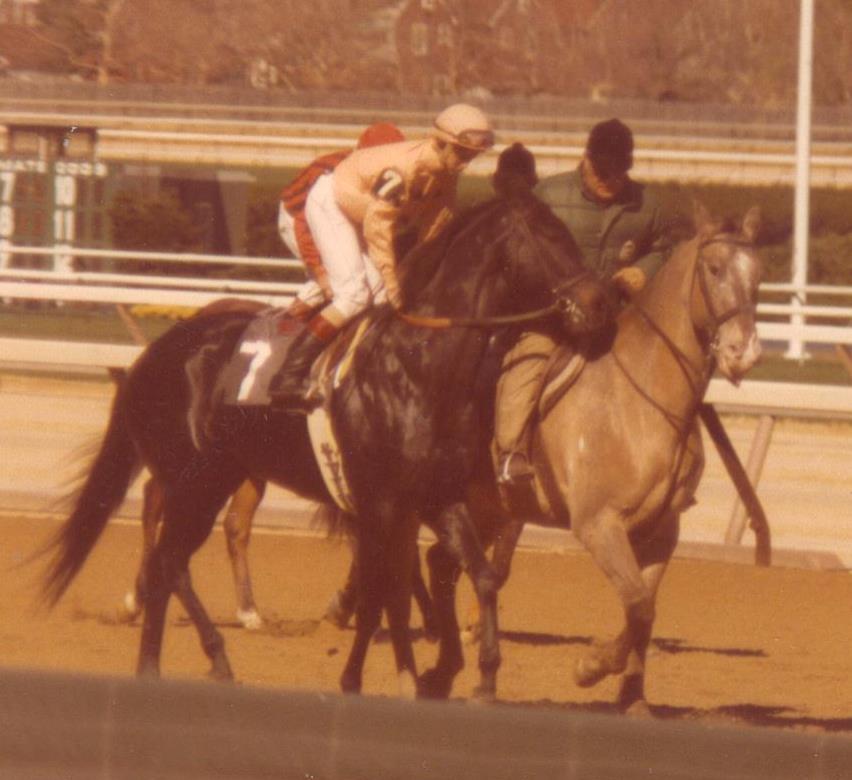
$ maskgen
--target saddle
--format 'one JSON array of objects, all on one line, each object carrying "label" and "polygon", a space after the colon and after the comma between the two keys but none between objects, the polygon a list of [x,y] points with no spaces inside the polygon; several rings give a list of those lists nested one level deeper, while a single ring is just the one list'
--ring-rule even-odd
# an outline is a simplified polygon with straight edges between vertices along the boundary
[{"label": "saddle", "polygon": [[[256,313],[247,325],[243,319],[228,326],[234,337],[221,339],[204,345],[186,362],[185,371],[189,386],[189,402],[187,421],[194,446],[200,451],[215,438],[213,423],[215,413],[221,406],[256,407],[268,407],[271,399],[268,392],[271,379],[285,360],[294,339],[304,326],[289,316],[284,308],[265,308]],[[222,308],[222,312],[228,313],[230,309]]]},{"label": "saddle", "polygon": [[[221,354],[225,347],[219,344],[205,346],[186,363],[186,372],[190,387],[190,402],[187,418],[194,445],[200,450],[214,438],[211,424],[216,411],[220,406],[269,408],[271,401],[269,390],[270,381],[286,360],[295,339],[305,325],[294,319],[283,308],[271,308],[261,312],[248,323],[229,354]],[[307,423],[316,459],[328,489],[338,505],[345,511],[352,512],[351,494],[344,476],[341,453],[334,434],[328,407],[333,394],[351,367],[355,349],[368,329],[371,319],[364,316],[357,324],[338,335],[313,365],[310,374],[311,394],[320,401],[307,417]]]}]

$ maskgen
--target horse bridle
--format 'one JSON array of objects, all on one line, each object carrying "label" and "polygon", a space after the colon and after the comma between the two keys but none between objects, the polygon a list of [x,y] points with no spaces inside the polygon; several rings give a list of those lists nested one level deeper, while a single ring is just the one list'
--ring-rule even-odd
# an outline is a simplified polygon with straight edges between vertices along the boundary
[{"label": "horse bridle", "polygon": [[[700,373],[711,371],[719,349],[719,330],[723,324],[737,315],[753,313],[756,307],[750,302],[733,306],[719,315],[714,309],[706,277],[706,261],[701,253],[705,247],[714,243],[723,243],[734,246],[752,249],[754,244],[736,238],[728,234],[719,234],[698,242],[697,255],[690,291],[694,289],[697,276],[699,289],[710,321],[706,341],[709,349],[705,365],[700,368]],[[674,357],[692,390],[696,407],[700,400],[701,393],[689,369],[696,370],[685,353],[672,340],[637,301],[636,308],[638,313],[660,337]],[[616,357],[616,362],[643,396],[668,418],[669,414],[641,389],[632,380]],[[670,421],[677,427],[675,420]]]},{"label": "horse bridle", "polygon": [[722,234],[711,237],[700,242],[697,249],[698,255],[695,270],[700,290],[710,321],[710,327],[708,331],[708,345],[712,354],[716,356],[719,346],[719,332],[722,325],[729,320],[741,314],[753,314],[757,308],[753,302],[742,303],[732,306],[720,315],[714,309],[706,277],[707,272],[705,260],[702,253],[704,248],[715,243],[721,243],[731,246],[752,249],[753,243],[741,240],[729,235]]}]

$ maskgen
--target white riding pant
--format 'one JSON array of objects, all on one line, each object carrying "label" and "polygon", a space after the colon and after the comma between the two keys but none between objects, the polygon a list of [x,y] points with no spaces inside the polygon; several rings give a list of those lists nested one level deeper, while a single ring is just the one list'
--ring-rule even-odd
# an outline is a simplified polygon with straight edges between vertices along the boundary
[{"label": "white riding pant", "polygon": [[[302,259],[295,234],[295,219],[284,207],[280,202],[277,225],[279,234],[287,249],[291,251],[296,259]],[[296,294],[296,298],[311,307],[315,307],[325,302],[326,297],[320,285],[310,277],[299,289]]]},{"label": "white riding pant", "polygon": [[295,234],[295,218],[284,208],[283,201],[279,206],[277,225],[279,234],[287,249],[290,250],[297,259],[301,259],[301,256]]},{"label": "white riding pant", "polygon": [[305,214],[310,231],[319,250],[332,292],[332,302],[345,322],[371,305],[384,302],[387,298],[383,280],[380,273],[369,257],[358,229],[341,210],[334,196],[333,175],[329,173],[320,177],[311,188],[306,203]]}]

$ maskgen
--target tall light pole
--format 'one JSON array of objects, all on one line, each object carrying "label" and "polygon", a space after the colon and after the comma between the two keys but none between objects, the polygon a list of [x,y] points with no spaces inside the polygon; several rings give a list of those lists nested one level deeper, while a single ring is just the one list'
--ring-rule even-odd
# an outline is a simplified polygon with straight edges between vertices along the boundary
[{"label": "tall light pole", "polygon": [[[801,311],[806,299],[805,287],[808,280],[809,211],[813,51],[814,0],[800,0],[798,88],[796,146],[796,166],[794,208],[794,226],[792,272],[792,283],[794,287],[791,303],[792,307],[791,324],[794,330],[804,324],[804,317]],[[805,357],[804,345],[800,336],[794,336],[789,343],[786,357],[801,360]]]}]

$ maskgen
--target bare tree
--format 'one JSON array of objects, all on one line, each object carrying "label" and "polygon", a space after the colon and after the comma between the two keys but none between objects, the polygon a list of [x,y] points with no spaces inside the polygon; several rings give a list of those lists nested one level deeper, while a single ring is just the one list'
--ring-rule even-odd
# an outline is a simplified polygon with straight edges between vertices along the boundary
[{"label": "bare tree", "polygon": [[66,60],[69,69],[94,78],[100,83],[108,83],[114,67],[114,34],[125,0],[42,0],[36,8],[40,25],[28,31],[31,35],[60,53]]}]

